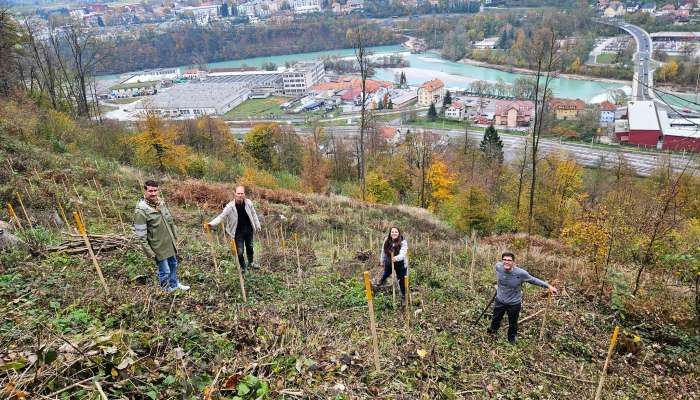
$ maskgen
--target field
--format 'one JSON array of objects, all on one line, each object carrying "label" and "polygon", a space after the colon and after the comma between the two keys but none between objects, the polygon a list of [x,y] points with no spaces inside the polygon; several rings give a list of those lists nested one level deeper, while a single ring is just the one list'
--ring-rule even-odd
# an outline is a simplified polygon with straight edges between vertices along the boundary
[{"label": "field", "polygon": [[247,120],[249,116],[256,118],[273,118],[286,114],[279,106],[289,99],[282,97],[269,97],[262,99],[250,99],[231,110],[225,114],[224,118],[230,120]]},{"label": "field", "polygon": [[[0,253],[0,398],[281,399],[548,399],[593,398],[614,326],[624,326],[628,339],[640,335],[642,351],[631,353],[623,345],[615,352],[603,388],[604,399],[687,399],[700,397],[700,338],[694,333],[690,293],[672,285],[659,293],[640,292],[636,298],[620,295],[633,270],[614,265],[602,286],[591,269],[560,242],[536,237],[526,258],[525,236],[516,234],[479,238],[472,242],[424,210],[405,206],[380,206],[336,196],[309,195],[281,190],[254,189],[249,193],[262,219],[263,230],[257,234],[256,257],[262,268],[245,275],[246,302],[243,298],[237,265],[223,236],[217,231],[210,242],[202,230],[202,222],[214,217],[231,195],[234,186],[161,177],[163,193],[179,227],[179,278],[193,289],[168,295],[156,288],[154,262],[146,258],[131,239],[129,221],[147,174],[99,158],[55,155],[2,134],[0,156],[9,166],[0,170],[0,201],[14,203],[26,228],[30,228],[14,192],[19,189],[34,227],[18,234],[28,245]],[[495,339],[485,333],[488,316],[474,322],[491,298],[494,280],[493,263],[504,249],[515,251],[531,273],[558,286],[561,295],[551,300],[537,287],[527,286],[518,345],[507,344],[503,327]],[[409,242],[411,305],[406,311],[387,286],[374,293],[380,369],[375,368],[367,302],[361,274],[368,270],[375,281],[381,272],[377,264],[381,240],[392,224],[403,228]],[[81,212],[95,244],[111,239],[118,246],[94,245],[110,293],[106,293],[73,227],[54,214],[59,203],[67,213]],[[55,250],[70,242],[75,252]]]},{"label": "field", "polygon": [[617,54],[611,53],[602,53],[596,56],[596,63],[601,64],[614,64],[617,57]]}]

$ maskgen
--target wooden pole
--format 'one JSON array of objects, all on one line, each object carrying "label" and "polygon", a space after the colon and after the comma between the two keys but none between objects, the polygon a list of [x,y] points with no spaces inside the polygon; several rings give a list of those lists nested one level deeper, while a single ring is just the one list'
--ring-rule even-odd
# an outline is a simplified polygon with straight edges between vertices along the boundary
[{"label": "wooden pole", "polygon": [[208,223],[203,223],[204,229],[210,249],[211,255],[215,268],[216,271],[219,272],[219,267],[213,242],[211,231]]},{"label": "wooden pole", "polygon": [[450,244],[449,251],[449,268],[451,271],[452,267],[452,254],[453,250],[451,245]]},{"label": "wooden pole", "polygon": [[30,227],[30,229],[33,229],[33,225],[29,217],[25,207],[23,203],[22,197],[20,193],[18,192],[15,193],[18,200],[22,209],[24,215]]},{"label": "wooden pole", "polygon": [[126,237],[128,235],[127,232],[125,225],[123,221],[121,213],[117,207],[116,206],[112,197],[110,196],[109,198],[112,206],[114,210],[118,217],[123,233]]},{"label": "wooden pole", "polygon": [[71,229],[75,229],[72,226],[65,213],[65,211],[63,207],[60,202],[57,202],[57,205],[59,209],[61,217],[67,226],[69,230]]},{"label": "wooden pole", "polygon": [[92,248],[84,226],[82,220],[77,212],[73,212],[73,216],[79,231],[84,241],[89,254],[92,260],[92,262],[97,272],[106,294],[109,295],[110,293],[101,269]]},{"label": "wooden pole", "polygon": [[238,258],[237,246],[235,241],[236,240],[232,239],[229,241],[231,250],[238,266],[239,278],[240,287],[244,302],[247,302],[247,298],[242,268],[240,264],[240,260]]},{"label": "wooden pole", "polygon": [[545,307],[540,330],[539,335],[539,339],[538,337],[539,342],[542,342],[544,335],[545,329],[548,310],[550,308],[551,308],[553,297],[551,292],[549,292],[548,295],[548,303]]},{"label": "wooden pole", "polygon": [[377,372],[380,372],[379,352],[378,347],[378,340],[376,330],[372,291],[370,280],[369,272],[365,270],[364,275],[364,280],[366,297],[368,302],[368,309],[370,320],[370,327],[373,343],[373,347],[375,367]]},{"label": "wooden pole", "polygon": [[409,325],[410,321],[411,304],[410,300],[409,281],[408,275],[407,274],[404,278],[404,283],[405,295],[404,301],[405,315],[407,327]]},{"label": "wooden pole", "polygon": [[473,290],[474,288],[474,284],[473,275],[475,267],[476,255],[477,250],[476,235],[474,230],[472,230],[471,240],[472,244],[471,255],[470,265],[469,278],[470,289]]},{"label": "wooden pole", "polygon": [[16,225],[18,230],[22,231],[24,230],[22,225],[15,212],[13,207],[11,203],[7,203],[7,209],[10,216],[10,219],[13,220]]},{"label": "wooden pole", "polygon": [[298,241],[298,234],[294,234],[295,245],[296,255],[297,269],[298,277],[301,282],[302,276],[302,270],[300,262],[299,244]]},{"label": "wooden pole", "polygon": [[595,395],[594,400],[600,400],[605,378],[606,372],[613,353],[619,332],[619,327],[615,326],[611,339],[606,359],[599,380],[598,386]]}]

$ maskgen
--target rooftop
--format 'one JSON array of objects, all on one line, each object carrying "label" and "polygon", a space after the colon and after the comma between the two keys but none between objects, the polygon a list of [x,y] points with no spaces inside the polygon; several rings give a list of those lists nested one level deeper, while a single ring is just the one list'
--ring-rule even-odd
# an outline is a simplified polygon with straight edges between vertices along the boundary
[{"label": "rooftop", "polygon": [[628,115],[630,131],[635,130],[661,130],[659,119],[654,101],[632,101],[628,103]]},{"label": "rooftop", "polygon": [[431,91],[442,88],[444,87],[444,83],[440,80],[438,79],[434,79],[421,84],[421,88]]},{"label": "rooftop", "polygon": [[193,83],[179,84],[174,86],[168,90],[159,92],[157,95],[153,96],[147,104],[140,105],[139,108],[174,109],[181,108],[216,108],[230,101],[249,90],[238,85],[222,85],[218,83],[206,83]]},{"label": "rooftop", "polygon": [[618,108],[616,106],[608,101],[604,101],[599,104],[599,106],[600,110],[605,111],[614,111]]}]

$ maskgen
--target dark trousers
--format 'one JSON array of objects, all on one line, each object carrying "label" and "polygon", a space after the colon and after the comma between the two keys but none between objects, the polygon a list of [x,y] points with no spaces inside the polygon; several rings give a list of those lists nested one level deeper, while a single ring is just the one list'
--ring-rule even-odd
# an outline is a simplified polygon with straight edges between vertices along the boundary
[{"label": "dark trousers", "polygon": [[[404,277],[407,275],[407,270],[404,261],[400,261],[398,262],[394,262],[394,268],[396,272],[396,277],[398,280],[400,288],[402,295],[402,299],[405,299],[406,288],[405,287]],[[392,264],[391,259],[387,258],[384,262],[384,271],[381,279],[379,284],[383,285],[388,277],[392,275]]]},{"label": "dark trousers", "polygon": [[521,309],[521,304],[510,305],[501,303],[496,299],[494,306],[491,324],[488,330],[489,333],[494,334],[498,331],[499,328],[504,315],[507,314],[509,323],[508,334],[508,340],[513,343],[516,339],[518,328],[518,320]]},{"label": "dark trousers", "polygon": [[[236,231],[235,238],[237,250],[237,254],[240,265],[243,270],[247,272],[247,268],[253,261],[254,254],[253,245],[254,233],[252,229],[250,230],[246,230]],[[244,246],[248,261],[248,264],[245,263],[244,252]]]}]

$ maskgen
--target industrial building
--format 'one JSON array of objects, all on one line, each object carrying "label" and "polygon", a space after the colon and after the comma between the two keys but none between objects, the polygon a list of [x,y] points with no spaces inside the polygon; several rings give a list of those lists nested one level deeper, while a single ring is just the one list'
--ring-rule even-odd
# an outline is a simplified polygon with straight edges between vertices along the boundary
[{"label": "industrial building", "polygon": [[176,85],[168,90],[162,91],[147,101],[143,102],[138,108],[152,110],[167,118],[194,118],[204,115],[222,115],[247,100],[251,93],[251,89],[238,85],[224,85],[217,83],[204,82],[202,83],[189,83]]},{"label": "industrial building", "polygon": [[633,101],[628,103],[627,120],[620,120],[615,122],[615,133],[618,140],[623,143],[647,147],[653,147],[666,150],[684,150],[700,152],[700,118],[677,116],[669,117],[668,111],[658,108],[654,101]]}]

